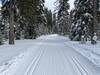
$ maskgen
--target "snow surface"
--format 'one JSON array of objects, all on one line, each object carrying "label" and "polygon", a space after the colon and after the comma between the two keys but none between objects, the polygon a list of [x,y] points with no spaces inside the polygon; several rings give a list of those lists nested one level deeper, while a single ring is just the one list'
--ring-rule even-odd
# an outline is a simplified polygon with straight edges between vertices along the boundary
[{"label": "snow surface", "polygon": [[[19,40],[21,41],[16,40],[16,45],[12,46],[6,45],[8,44],[0,46],[0,75],[100,75],[100,69],[99,64],[97,65],[94,64],[94,62],[91,62],[92,58],[95,57],[98,61],[100,56],[99,52],[100,54],[99,48],[100,50],[99,44],[100,46],[99,41],[97,45],[90,45],[90,43],[85,44],[87,45],[82,45],[77,42],[72,42],[67,38],[62,36],[56,35],[58,34],[55,34],[51,35],[44,35],[40,37],[35,40]],[[91,54],[93,56],[90,60],[89,58]],[[94,48],[95,50],[92,49]],[[85,52],[86,51],[88,52]]]},{"label": "snow surface", "polygon": [[87,58],[98,67],[100,67],[100,41],[97,41],[99,42],[95,45],[92,45],[90,41],[89,41],[85,44],[81,44],[78,42],[72,41],[74,42],[65,43],[68,45],[73,48],[78,52],[80,53]]}]

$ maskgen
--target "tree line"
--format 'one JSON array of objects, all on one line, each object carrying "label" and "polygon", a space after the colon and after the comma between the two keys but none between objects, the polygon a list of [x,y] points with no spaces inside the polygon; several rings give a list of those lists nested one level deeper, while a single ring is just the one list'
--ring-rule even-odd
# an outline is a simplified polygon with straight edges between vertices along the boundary
[{"label": "tree line", "polygon": [[97,25],[97,19],[96,15],[97,11],[96,13],[98,6],[96,2],[100,0],[75,0],[74,5],[75,7],[71,12],[70,14],[71,16],[70,15],[72,23],[71,26],[71,30],[70,39],[72,40],[81,41],[81,37],[84,36],[85,40],[88,40],[88,37],[91,41],[94,39],[92,39],[97,30],[96,31]]},{"label": "tree line", "polygon": [[[2,19],[1,19],[3,24],[1,25],[3,29],[4,28],[2,31],[7,39],[9,38],[9,44],[14,44],[14,39],[20,39],[22,37],[26,39],[34,39],[39,36],[41,35],[50,33],[50,30],[52,29],[50,29],[52,25],[52,12],[45,7],[44,6],[44,0],[12,0],[4,2],[6,1],[4,0],[1,2],[5,4],[2,4]],[[49,16],[51,17],[48,17]]]},{"label": "tree line", "polygon": [[3,35],[4,33],[3,37],[6,37],[4,38],[9,39],[9,44],[14,44],[14,39],[19,39],[23,38],[28,39],[34,39],[41,35],[56,33],[62,35],[71,35],[69,36],[71,40],[75,40],[79,41],[81,40],[81,36],[84,35],[86,39],[87,41],[90,36],[92,38],[95,31],[94,30],[94,23],[97,23],[93,21],[97,20],[93,17],[95,17],[94,6],[94,1],[90,0],[75,0],[74,4],[75,8],[73,10],[69,11],[70,6],[69,4],[69,0],[57,0],[55,3],[56,7],[54,12],[53,12],[46,7],[44,6],[45,0],[2,0],[2,12],[0,24],[0,38],[2,33]]},{"label": "tree line", "polygon": [[[58,4],[57,8],[58,8],[56,13],[52,13],[48,8],[44,6],[45,1],[43,0],[2,0],[2,15],[1,22],[2,20],[1,28],[3,28],[3,30],[1,30],[1,33],[5,35],[3,36],[7,39],[9,39],[9,44],[14,44],[14,39],[20,39],[22,37],[26,39],[34,39],[39,36],[42,35],[54,33],[58,33],[61,34],[61,33],[65,34],[67,31],[66,27],[67,21],[69,17],[66,17],[70,14],[68,13],[69,7],[68,0],[67,1],[65,0],[60,1],[62,0],[57,0]],[[67,2],[67,6],[66,4]],[[64,19],[65,19],[66,19],[65,21]],[[64,21],[63,23],[63,19]],[[66,12],[63,12],[64,11]],[[62,24],[64,25],[61,25]]]}]

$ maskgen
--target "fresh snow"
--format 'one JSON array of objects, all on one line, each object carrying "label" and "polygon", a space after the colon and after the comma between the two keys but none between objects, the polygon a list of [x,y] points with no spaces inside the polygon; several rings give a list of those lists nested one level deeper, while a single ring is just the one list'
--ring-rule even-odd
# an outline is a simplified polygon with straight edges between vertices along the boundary
[{"label": "fresh snow", "polygon": [[78,52],[80,53],[87,58],[98,67],[100,67],[100,42],[98,41],[99,42],[95,45],[92,45],[89,41],[85,44],[81,44],[78,42],[72,41],[74,42],[65,43],[68,45],[73,48]]},{"label": "fresh snow", "polygon": [[[100,64],[99,60],[100,56],[100,50],[99,52],[100,47],[100,43],[99,41],[97,45],[91,45],[90,42],[89,42],[85,44],[81,44],[78,42],[71,41],[66,37],[61,36],[56,34],[51,34],[53,35],[44,35],[40,37],[35,40],[16,40],[16,44],[11,46],[7,44],[0,46],[0,75],[100,75]],[[96,61],[93,61],[94,60]]]}]

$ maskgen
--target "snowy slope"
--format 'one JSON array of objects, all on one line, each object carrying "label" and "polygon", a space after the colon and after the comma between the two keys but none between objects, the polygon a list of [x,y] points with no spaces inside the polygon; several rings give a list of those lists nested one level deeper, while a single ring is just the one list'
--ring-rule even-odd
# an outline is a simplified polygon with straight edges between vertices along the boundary
[{"label": "snowy slope", "polygon": [[98,67],[100,67],[100,42],[98,41],[99,42],[95,45],[92,45],[89,41],[85,44],[81,44],[78,42],[72,41],[70,41],[65,43],[74,49],[78,52],[80,53],[87,58]]},{"label": "snowy slope", "polygon": [[8,60],[9,60],[13,57],[27,50],[27,48],[31,47],[32,45],[33,47],[34,41],[30,40],[19,40],[21,41],[17,40],[16,39],[16,44],[14,45],[7,45],[9,44],[1,45],[0,48],[0,66],[1,64],[2,63]]},{"label": "snowy slope", "polygon": [[[7,50],[9,48],[10,48],[9,52],[9,56],[8,54],[10,60],[8,62],[7,60],[2,62],[0,62],[2,64],[0,68],[0,75],[100,75],[100,68],[96,66],[89,60],[74,49],[71,47],[70,46],[70,45],[74,46],[70,42],[66,37],[60,36],[56,34],[52,35],[44,35],[40,37],[35,40],[27,40],[17,41],[17,44],[15,46],[9,47],[9,45],[7,45],[1,46],[0,50],[1,50],[4,51],[2,55],[0,56],[6,55],[7,53],[5,49],[3,50],[4,46],[8,46]],[[7,59],[7,57],[3,58],[6,59]],[[11,50],[15,50],[14,52]],[[3,59],[2,57],[1,59]],[[19,50],[16,50],[17,49]]]}]

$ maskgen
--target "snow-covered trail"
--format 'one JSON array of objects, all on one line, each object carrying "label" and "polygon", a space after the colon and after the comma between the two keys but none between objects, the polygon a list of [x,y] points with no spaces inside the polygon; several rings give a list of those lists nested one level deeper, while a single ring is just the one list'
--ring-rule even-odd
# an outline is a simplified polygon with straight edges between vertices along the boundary
[{"label": "snow-covered trail", "polygon": [[44,50],[43,56],[42,56],[35,69],[33,69],[31,74],[28,75],[67,75],[65,74],[70,75],[100,75],[100,69],[96,68],[91,62],[81,55],[71,48],[67,46],[60,42],[58,43],[53,44],[55,43],[49,43],[49,44],[44,42],[42,46],[41,47],[42,50]]},{"label": "snow-covered trail", "polygon": [[[36,42],[37,46],[36,47],[32,47],[27,50],[29,52],[24,53],[25,56],[19,61],[22,61],[17,63],[17,68],[12,66],[13,67],[9,67],[12,69],[7,72],[0,74],[1,75],[100,75],[100,68],[97,67],[86,58],[79,53],[75,50],[67,45],[65,42],[67,41],[65,37],[59,36],[57,35],[53,36],[55,35],[51,35],[47,36],[43,36],[37,39],[37,44]],[[14,70],[14,71],[12,70],[13,68]]]},{"label": "snow-covered trail", "polygon": [[74,48],[71,48],[63,42],[67,39],[60,37],[61,38],[55,37],[44,37],[46,38],[41,40],[44,40],[41,45],[38,49],[39,51],[40,49],[42,51],[42,55],[41,53],[39,58],[38,56],[38,59],[33,64],[30,69],[25,75],[67,75],[65,74],[70,75],[100,75],[100,69],[98,68],[94,65],[86,58],[84,57],[73,49]]}]

